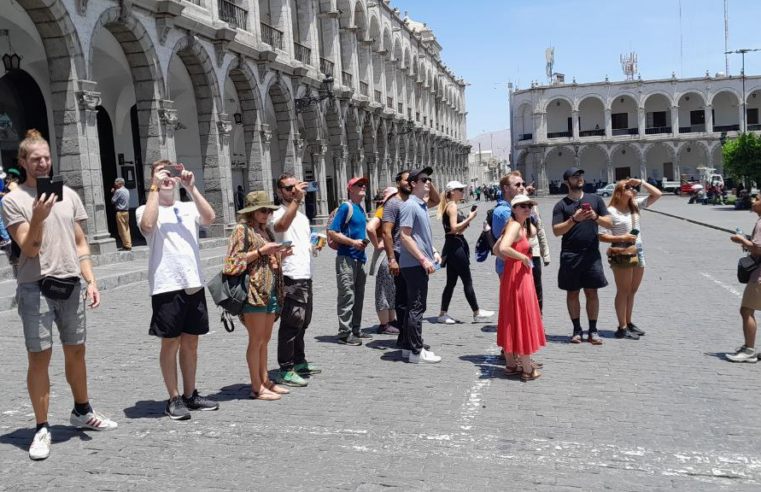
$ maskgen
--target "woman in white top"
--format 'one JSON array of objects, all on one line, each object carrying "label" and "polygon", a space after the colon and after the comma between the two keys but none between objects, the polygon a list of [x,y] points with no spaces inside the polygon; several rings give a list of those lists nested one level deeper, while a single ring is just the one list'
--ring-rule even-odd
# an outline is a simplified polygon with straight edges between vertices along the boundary
[{"label": "woman in white top", "polygon": [[[643,279],[645,267],[645,259],[640,228],[640,210],[649,207],[661,197],[662,192],[651,184],[639,179],[620,180],[616,185],[608,209],[614,225],[611,229],[599,228],[599,241],[621,246],[636,245],[638,260],[636,266],[628,268],[612,268],[617,290],[615,298],[615,307],[618,320],[618,328],[615,334],[617,338],[639,339],[645,332],[632,323],[632,314],[634,302],[634,298]],[[637,198],[637,190],[641,185],[650,194],[646,197]]]}]

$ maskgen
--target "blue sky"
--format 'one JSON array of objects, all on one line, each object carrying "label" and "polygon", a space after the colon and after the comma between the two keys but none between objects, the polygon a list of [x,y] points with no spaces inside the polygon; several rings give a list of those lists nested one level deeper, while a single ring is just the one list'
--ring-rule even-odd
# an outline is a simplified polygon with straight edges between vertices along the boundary
[{"label": "blue sky", "polygon": [[[578,83],[602,81],[607,74],[612,81],[624,80],[618,56],[631,51],[638,52],[639,70],[643,79],[669,78],[674,70],[678,76],[688,77],[703,76],[707,68],[712,74],[725,70],[724,43],[724,0],[681,0],[681,44],[680,39],[679,0],[468,0],[392,0],[391,6],[408,12],[413,20],[427,23],[433,30],[443,48],[442,60],[458,75],[471,84],[466,90],[468,138],[509,127],[506,83],[510,81],[525,89],[535,79],[545,84],[545,48],[555,47],[555,72],[565,73],[568,83],[575,76]],[[761,48],[759,24],[761,4],[758,0],[729,0],[729,49]],[[746,75],[761,74],[761,52],[746,54]],[[730,74],[739,75],[741,66],[741,55],[730,55]]]}]

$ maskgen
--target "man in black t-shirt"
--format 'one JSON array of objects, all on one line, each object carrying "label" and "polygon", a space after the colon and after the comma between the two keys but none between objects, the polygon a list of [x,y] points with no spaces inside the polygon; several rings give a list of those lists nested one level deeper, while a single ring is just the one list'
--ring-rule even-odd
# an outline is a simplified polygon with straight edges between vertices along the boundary
[{"label": "man in black t-shirt", "polygon": [[584,181],[584,171],[574,167],[565,171],[563,177],[569,191],[568,195],[556,204],[553,211],[553,233],[557,236],[562,236],[558,282],[559,288],[567,292],[567,308],[573,324],[573,334],[569,342],[580,343],[583,339],[583,333],[580,322],[580,290],[584,289],[589,326],[588,341],[594,345],[602,344],[596,327],[599,308],[598,289],[608,285],[604,272],[599,250],[598,225],[607,228],[612,227],[612,222],[604,202],[596,195],[587,195],[583,193]]}]

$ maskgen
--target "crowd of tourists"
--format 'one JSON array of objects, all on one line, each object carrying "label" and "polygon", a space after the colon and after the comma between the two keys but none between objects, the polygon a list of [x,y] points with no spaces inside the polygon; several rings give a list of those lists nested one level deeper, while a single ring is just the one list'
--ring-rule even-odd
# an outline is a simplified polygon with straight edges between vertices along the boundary
[{"label": "crowd of tourists", "polygon": [[[477,206],[464,213],[462,202],[468,186],[457,181],[448,182],[443,192],[437,191],[431,179],[433,168],[404,170],[395,176],[395,185],[377,193],[377,212],[368,220],[363,206],[369,180],[356,176],[347,182],[347,199],[330,215],[325,240],[311,226],[301,207],[308,185],[287,172],[276,180],[277,203],[264,191],[249,192],[238,205],[238,222],[230,237],[221,273],[231,277],[248,275],[244,306],[239,316],[248,333],[246,360],[251,378],[250,399],[277,401],[323,371],[306,357],[304,336],[312,320],[314,260],[325,243],[336,250],[337,343],[357,347],[373,336],[361,330],[367,275],[375,277],[375,308],[378,318],[377,334],[395,336],[403,358],[412,364],[438,364],[443,358],[424,342],[423,325],[432,273],[446,267],[446,280],[436,321],[446,326],[461,322],[448,312],[457,284],[460,280],[475,323],[490,321],[495,314],[479,305],[471,274],[470,249],[464,233],[477,217]],[[52,173],[50,147],[38,132],[30,129],[17,154],[27,179],[3,197],[2,219],[20,251],[17,298],[28,356],[28,389],[37,426],[28,454],[35,460],[48,458],[52,441],[48,417],[50,397],[49,369],[55,324],[63,346],[66,376],[75,402],[69,420],[75,427],[101,431],[117,429],[117,423],[91,408],[85,365],[86,309],[99,307],[100,296],[82,223],[88,217],[78,194],[64,185],[60,191],[38,194],[38,183]],[[165,414],[173,420],[190,420],[192,411],[215,411],[220,404],[199,394],[195,380],[200,336],[209,332],[209,314],[198,240],[200,228],[212,225],[216,213],[196,186],[193,173],[165,159],[153,163],[147,202],[136,210],[137,224],[149,247],[148,285],[152,314],[147,332],[160,340],[159,365],[167,391]],[[608,242],[607,258],[615,280],[616,339],[637,340],[646,333],[633,322],[634,301],[646,270],[639,211],[653,205],[662,195],[657,188],[636,178],[618,182],[608,207],[599,196],[584,194],[584,171],[573,167],[562,175],[569,193],[556,204],[552,213],[552,234],[562,236],[557,286],[564,291],[572,328],[570,343],[603,344],[597,328],[599,305],[597,290],[608,285],[599,245]],[[500,179],[497,205],[487,215],[485,230],[500,284],[496,339],[505,359],[505,374],[528,382],[541,377],[542,362],[531,359],[544,345],[542,270],[551,260],[545,228],[531,188],[517,171]],[[729,360],[755,362],[755,312],[759,308],[761,273],[756,273],[745,294],[742,312],[747,343]],[[278,373],[272,381],[267,368],[269,344],[276,321]],[[761,228],[757,225],[750,240],[738,234],[732,240],[761,256]],[[439,219],[446,239],[440,252],[433,242],[433,227]],[[116,182],[113,202],[123,206],[122,182]],[[581,324],[581,291],[586,299],[587,331]],[[761,217],[761,201],[756,201],[754,210]],[[649,194],[638,199],[640,187]],[[182,187],[187,200],[178,199]],[[373,251],[367,268],[369,246]]]}]

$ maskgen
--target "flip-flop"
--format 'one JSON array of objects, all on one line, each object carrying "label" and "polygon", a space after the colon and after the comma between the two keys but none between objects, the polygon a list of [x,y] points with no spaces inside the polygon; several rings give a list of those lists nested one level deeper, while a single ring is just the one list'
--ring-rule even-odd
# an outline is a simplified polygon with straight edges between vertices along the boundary
[{"label": "flip-flop", "polygon": [[266,388],[270,391],[276,394],[282,395],[286,395],[292,393],[288,389],[278,386],[274,383],[272,383]]}]

